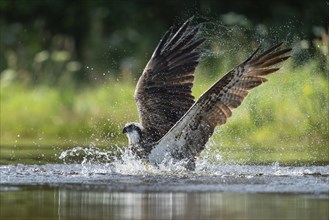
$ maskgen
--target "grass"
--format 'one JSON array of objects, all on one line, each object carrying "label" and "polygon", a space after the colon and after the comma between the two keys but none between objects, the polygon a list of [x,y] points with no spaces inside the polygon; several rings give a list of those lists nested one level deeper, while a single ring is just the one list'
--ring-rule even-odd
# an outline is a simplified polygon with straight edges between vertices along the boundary
[{"label": "grass", "polygon": [[[1,147],[0,164],[21,163],[58,162],[58,154],[64,149],[75,146],[88,146],[92,143],[109,150],[115,145],[123,146],[127,142],[126,137],[120,133],[126,121],[138,121],[137,111],[133,97],[135,83],[131,80],[119,81],[109,80],[96,87],[92,86],[80,88],[42,86],[32,87],[17,83],[1,84]],[[296,67],[289,63],[284,64],[284,69],[268,78],[269,82],[251,92],[242,105],[233,112],[233,117],[224,125],[218,128],[208,145],[210,155],[218,150],[226,162],[234,161],[242,163],[267,163],[278,162],[288,164],[301,163],[328,164],[329,158],[329,95],[328,74],[318,68],[314,60],[304,65]],[[198,73],[193,92],[196,97],[200,96],[218,77],[211,80],[200,73],[205,70],[201,68]]]}]

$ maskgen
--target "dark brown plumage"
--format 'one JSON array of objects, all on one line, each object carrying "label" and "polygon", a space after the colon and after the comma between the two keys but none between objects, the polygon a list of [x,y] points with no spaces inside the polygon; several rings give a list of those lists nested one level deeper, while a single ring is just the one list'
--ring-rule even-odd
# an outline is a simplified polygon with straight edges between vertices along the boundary
[{"label": "dark brown plumage", "polygon": [[158,141],[187,111],[194,103],[194,98],[192,95],[192,89],[194,77],[194,72],[202,52],[196,50],[198,46],[204,42],[203,38],[196,36],[199,30],[199,26],[193,27],[190,26],[191,19],[188,19],[174,35],[172,28],[165,34],[156,48],[150,60],[146,66],[137,84],[135,92],[135,97],[142,126],[152,137],[152,141]]},{"label": "dark brown plumage", "polygon": [[[140,157],[143,157],[156,164],[166,161],[168,157],[175,160],[186,160],[186,168],[193,169],[195,158],[204,148],[216,126],[224,124],[232,114],[232,110],[240,105],[250,90],[267,81],[267,79],[263,77],[280,69],[272,66],[288,59],[286,55],[292,49],[280,49],[282,43],[278,44],[258,55],[259,48],[245,61],[226,74],[219,80],[195,102],[191,92],[195,69],[198,64],[201,53],[197,48],[205,41],[198,33],[201,26],[192,26],[189,18],[174,35],[172,29],[166,33],[156,48],[153,54],[137,84],[135,92],[135,97],[142,126],[136,124],[141,132],[134,136],[130,132],[130,145]],[[125,129],[132,125],[128,124]]]}]

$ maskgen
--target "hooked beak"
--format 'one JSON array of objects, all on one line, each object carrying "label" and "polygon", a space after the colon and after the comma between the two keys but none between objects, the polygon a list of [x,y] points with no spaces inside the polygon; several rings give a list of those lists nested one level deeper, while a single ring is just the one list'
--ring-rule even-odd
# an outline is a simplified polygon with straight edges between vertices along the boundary
[{"label": "hooked beak", "polygon": [[128,132],[126,127],[125,127],[122,132],[124,134]]}]

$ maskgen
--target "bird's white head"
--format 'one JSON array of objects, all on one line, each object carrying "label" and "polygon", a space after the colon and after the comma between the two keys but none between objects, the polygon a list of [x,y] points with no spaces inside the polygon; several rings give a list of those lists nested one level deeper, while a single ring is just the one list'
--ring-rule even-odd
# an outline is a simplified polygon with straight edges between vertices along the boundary
[{"label": "bird's white head", "polygon": [[130,122],[126,124],[123,130],[123,133],[127,135],[129,141],[129,145],[136,145],[140,143],[142,139],[142,132],[144,129],[141,124],[134,122]]}]

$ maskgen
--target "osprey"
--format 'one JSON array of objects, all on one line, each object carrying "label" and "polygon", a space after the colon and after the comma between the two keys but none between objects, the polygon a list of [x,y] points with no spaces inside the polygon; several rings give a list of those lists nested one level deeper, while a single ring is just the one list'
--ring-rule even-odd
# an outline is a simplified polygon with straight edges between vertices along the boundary
[{"label": "osprey", "polygon": [[129,141],[129,146],[137,157],[147,160],[153,164],[158,164],[168,161],[183,161],[186,168],[191,170],[195,169],[195,159],[205,147],[206,143],[213,133],[216,126],[224,124],[232,114],[232,110],[240,105],[247,95],[249,90],[267,81],[263,76],[272,73],[280,69],[272,66],[289,58],[286,54],[292,49],[280,49],[282,43],[278,44],[258,55],[259,48],[245,61],[227,73],[212,86],[195,102],[191,91],[194,78],[194,72],[202,54],[198,47],[206,40],[199,35],[200,25],[191,25],[192,18],[186,21],[175,33],[171,27],[161,39],[138,81],[134,96],[139,113],[140,123],[131,122],[125,125],[123,132],[127,134]]}]

